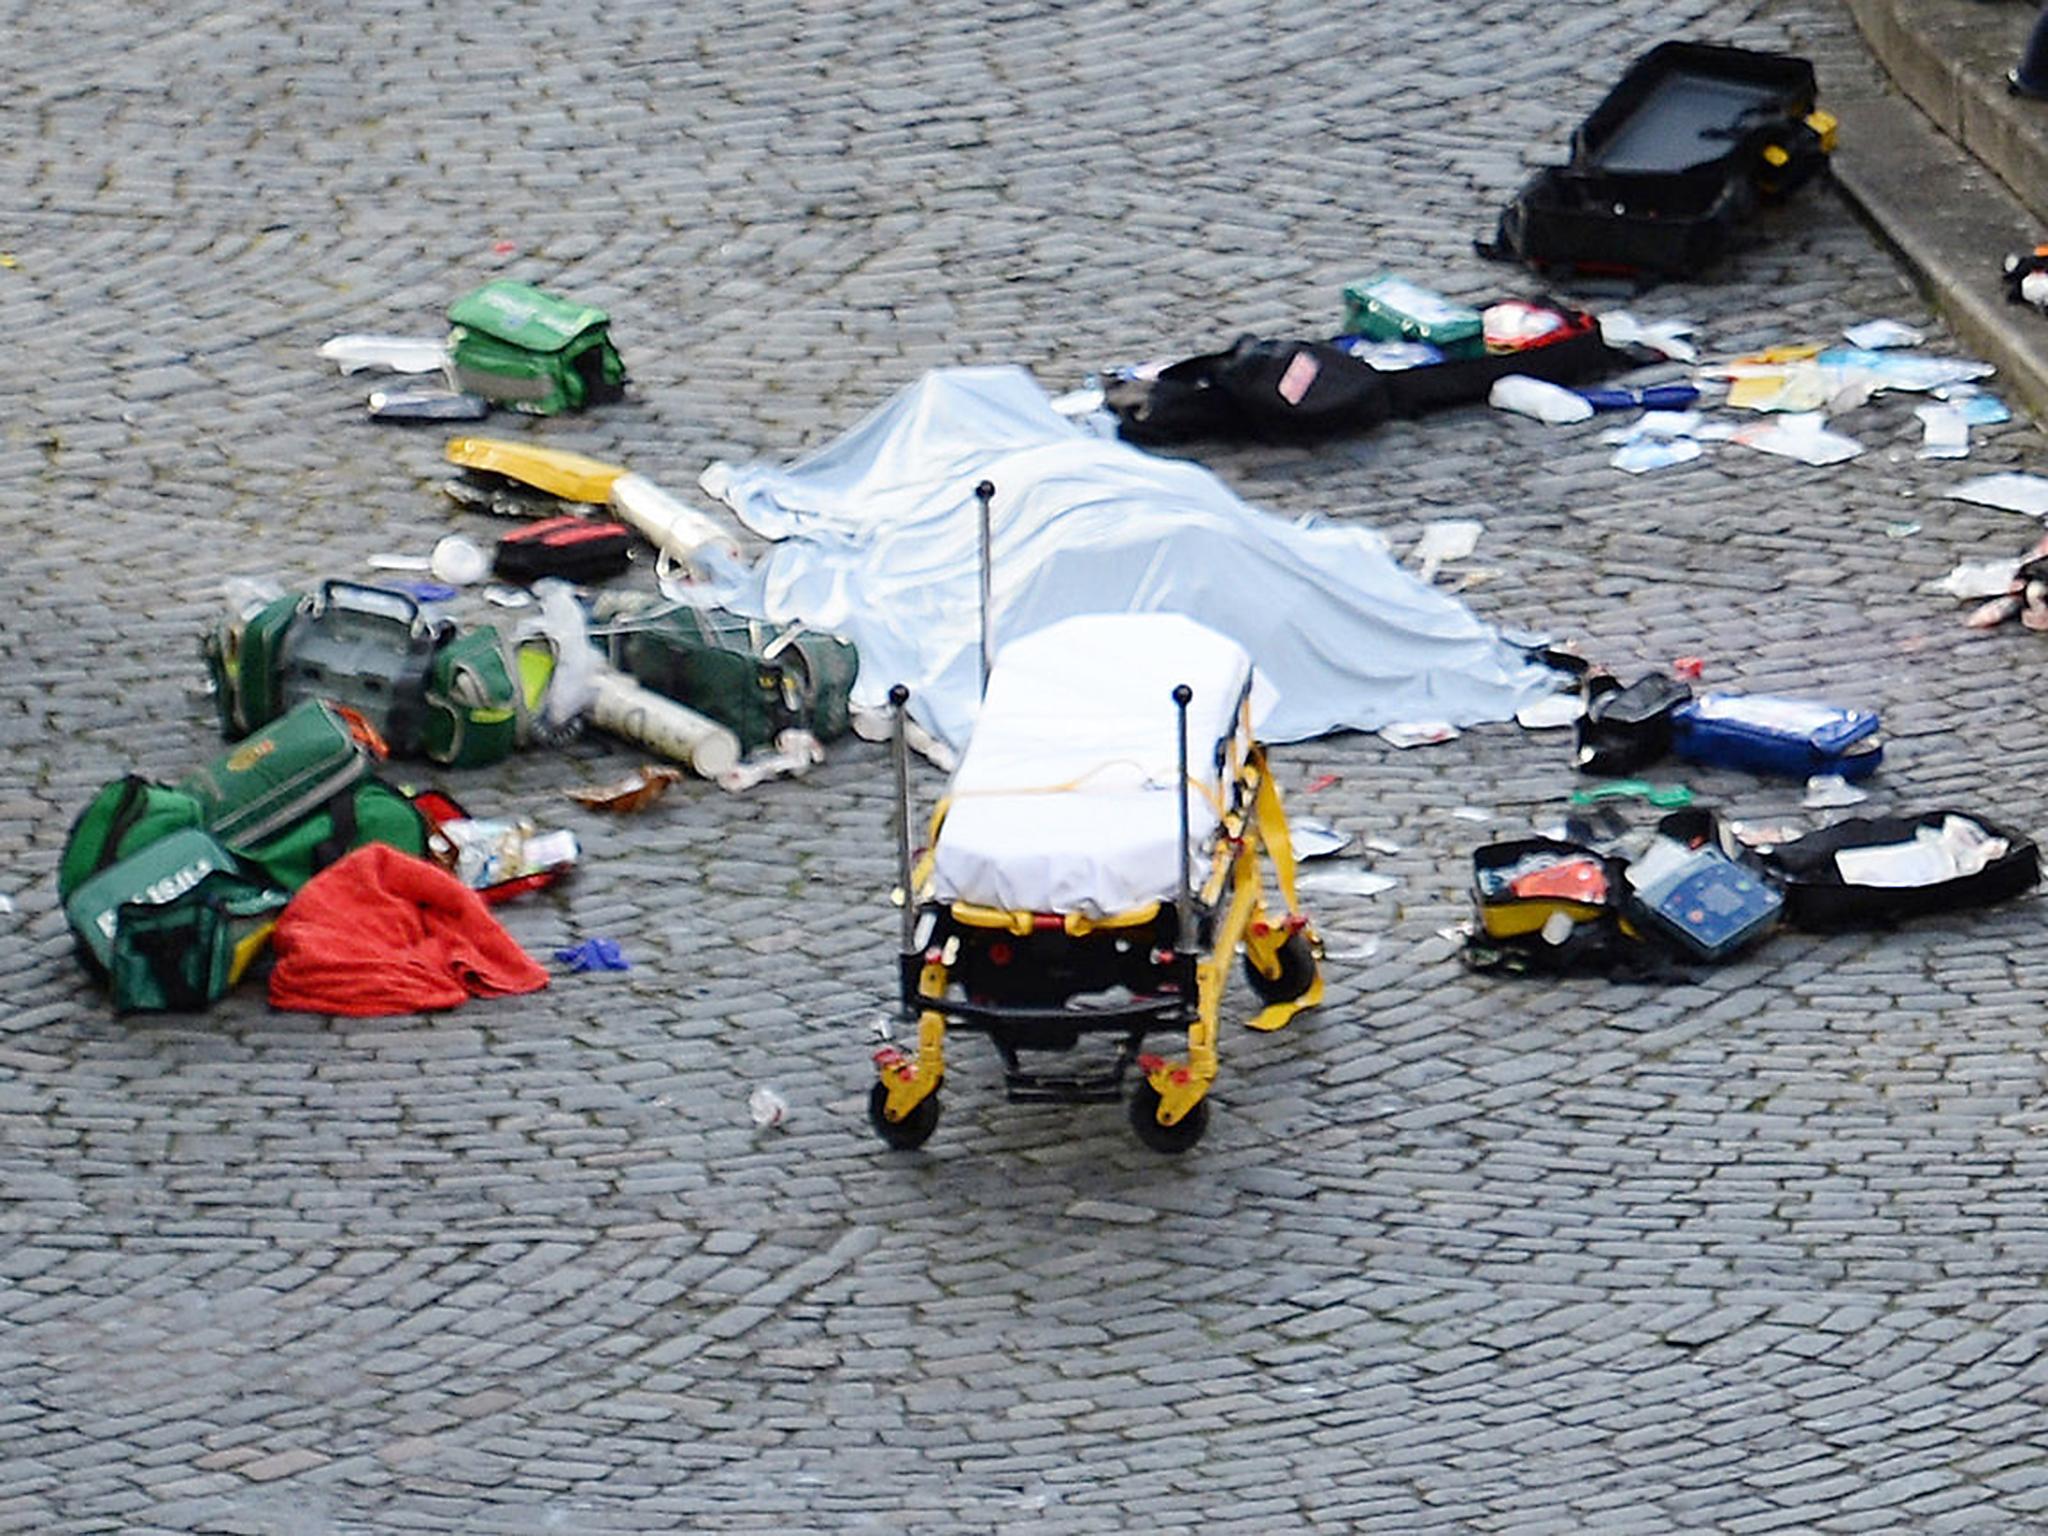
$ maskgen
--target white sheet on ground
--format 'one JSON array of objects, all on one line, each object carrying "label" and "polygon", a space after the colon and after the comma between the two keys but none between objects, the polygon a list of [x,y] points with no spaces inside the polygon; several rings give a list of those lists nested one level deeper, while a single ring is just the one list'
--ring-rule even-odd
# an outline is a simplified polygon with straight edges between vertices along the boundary
[{"label": "white sheet on ground", "polygon": [[879,709],[893,683],[910,686],[912,718],[956,751],[969,739],[979,697],[979,522],[974,486],[993,483],[993,627],[999,646],[1073,614],[1164,610],[1189,615],[1240,642],[1280,693],[1265,736],[1284,742],[1424,717],[1465,725],[1510,718],[1519,706],[1550,691],[1554,681],[1457,601],[1402,570],[1370,529],[1326,524],[1304,529],[1246,505],[1207,469],[1092,436],[1052,410],[1046,394],[1023,368],[1004,366],[936,370],[902,391],[838,439],[791,466],[713,464],[703,480],[752,529],[777,543],[750,574],[715,600],[775,622],[801,622],[851,638],[861,655],[855,705]]},{"label": "white sheet on ground", "polygon": [[933,879],[939,897],[1012,910],[1109,914],[1174,896],[1179,880],[1178,731],[1173,689],[1189,685],[1189,773],[1204,788],[1189,795],[1190,843],[1201,849],[1216,825],[1217,752],[1239,726],[1239,704],[1249,683],[1254,725],[1271,706],[1272,694],[1238,644],[1179,615],[1117,614],[1075,617],[1047,627],[1002,648],[968,748],[952,778],[950,803],[934,852]]}]

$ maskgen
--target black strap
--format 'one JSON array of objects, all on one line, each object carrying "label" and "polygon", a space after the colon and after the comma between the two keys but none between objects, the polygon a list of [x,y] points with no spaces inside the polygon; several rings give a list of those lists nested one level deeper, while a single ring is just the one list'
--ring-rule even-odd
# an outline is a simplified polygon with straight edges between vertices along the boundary
[{"label": "black strap", "polygon": [[427,712],[427,690],[437,652],[455,633],[452,626],[435,626],[423,640],[416,639],[393,681],[393,702],[389,717],[390,747],[395,755],[409,756],[418,752],[422,743]]},{"label": "black strap", "polygon": [[311,853],[314,871],[326,868],[356,846],[358,832],[356,797],[360,782],[340,790],[323,806],[332,823],[331,835],[317,843]]},{"label": "black strap", "polygon": [[101,872],[118,860],[120,842],[140,818],[149,781],[132,774],[125,779],[123,791],[106,834],[95,856],[93,873]]}]

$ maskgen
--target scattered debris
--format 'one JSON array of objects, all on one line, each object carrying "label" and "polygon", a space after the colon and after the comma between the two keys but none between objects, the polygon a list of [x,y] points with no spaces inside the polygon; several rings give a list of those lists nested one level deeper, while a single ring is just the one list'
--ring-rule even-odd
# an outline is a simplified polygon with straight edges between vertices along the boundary
[{"label": "scattered debris", "polygon": [[489,415],[492,406],[483,397],[462,391],[434,381],[413,381],[404,384],[376,389],[369,394],[367,404],[371,419],[379,421],[412,422],[461,422],[482,420]]},{"label": "scattered debris", "polygon": [[1825,414],[1814,411],[1786,414],[1769,423],[1735,430],[1729,436],[1729,441],[1764,452],[1792,458],[1813,467],[1835,464],[1860,455],[1865,449],[1854,439],[1827,430]]},{"label": "scattered debris", "polygon": [[1588,805],[1616,799],[1636,799],[1659,808],[1684,808],[1693,802],[1692,790],[1683,784],[1655,785],[1640,779],[1620,779],[1594,786],[1581,787],[1570,792],[1567,802],[1576,806]]},{"label": "scattered debris", "polygon": [[1442,743],[1456,738],[1461,733],[1449,721],[1426,721],[1396,722],[1381,728],[1376,734],[1395,747],[1405,749],[1421,745]]},{"label": "scattered debris", "polygon": [[1444,562],[1465,559],[1475,551],[1484,526],[1476,520],[1454,519],[1433,522],[1425,525],[1412,557],[1416,562],[1420,579],[1426,583],[1434,581],[1440,567]]},{"label": "scattered debris", "polygon": [[1679,319],[1648,322],[1627,311],[1612,311],[1598,316],[1601,334],[1608,345],[1615,348],[1644,347],[1677,362],[1692,364],[1699,360],[1698,348],[1688,339],[1696,333],[1697,327],[1690,321]]},{"label": "scattered debris", "polygon": [[1967,415],[1961,406],[1953,403],[1929,403],[1916,407],[1915,414],[1923,424],[1924,438],[1917,455],[1921,459],[1947,459],[1967,457],[1970,449],[1969,426]]},{"label": "scattered debris", "polygon": [[2032,516],[2048,516],[2048,477],[2024,472],[2000,472],[1964,482],[1943,493],[1946,498]]},{"label": "scattered debris", "polygon": [[1371,898],[1395,887],[1400,883],[1398,877],[1365,870],[1328,868],[1303,872],[1297,879],[1297,887],[1307,894],[1328,897]]},{"label": "scattered debris", "polygon": [[781,1126],[786,1122],[789,1112],[789,1104],[774,1088],[763,1085],[754,1088],[750,1094],[748,1104],[750,1118],[757,1129],[767,1129]]},{"label": "scattered debris", "polygon": [[1923,332],[1892,319],[1875,319],[1844,329],[1843,336],[1855,348],[1871,351],[1922,345],[1926,338]]},{"label": "scattered debris", "polygon": [[1829,809],[1846,807],[1862,803],[1869,798],[1867,792],[1851,784],[1839,774],[1812,775],[1807,781],[1802,806],[1811,809]]},{"label": "scattered debris", "polygon": [[1515,718],[1523,728],[1532,730],[1570,727],[1585,713],[1585,702],[1580,694],[1562,692],[1548,695],[1518,709]]},{"label": "scattered debris", "polygon": [[554,958],[573,974],[594,971],[625,971],[631,968],[620,947],[614,940],[604,937],[591,937],[575,945],[556,949]]},{"label": "scattered debris", "polygon": [[1343,832],[1326,822],[1308,817],[1292,818],[1290,843],[1295,857],[1299,862],[1327,858],[1343,852],[1355,840],[1351,834]]},{"label": "scattered debris", "polygon": [[333,338],[318,347],[319,356],[335,362],[343,375],[371,369],[408,374],[427,373],[443,369],[449,360],[443,339],[352,333]]},{"label": "scattered debris", "polygon": [[1559,385],[1517,374],[1500,378],[1492,386],[1486,399],[1493,408],[1526,416],[1549,425],[1566,425],[1589,420],[1595,413],[1593,404],[1581,394]]},{"label": "scattered debris", "polygon": [[647,764],[621,779],[594,786],[575,788],[563,791],[568,797],[589,808],[619,813],[640,812],[658,801],[682,776],[680,770],[662,765]]}]

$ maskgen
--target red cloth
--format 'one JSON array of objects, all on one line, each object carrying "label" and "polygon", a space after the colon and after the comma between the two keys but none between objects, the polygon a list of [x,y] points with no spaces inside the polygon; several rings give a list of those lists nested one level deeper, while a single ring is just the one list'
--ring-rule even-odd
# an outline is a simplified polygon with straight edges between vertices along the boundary
[{"label": "red cloth", "polygon": [[269,999],[276,1008],[356,1016],[381,1016],[455,1007],[473,996],[527,993],[546,987],[549,975],[524,952],[489,912],[476,894],[439,867],[379,842],[355,849],[302,886],[283,911],[271,942],[276,958],[269,982]]}]

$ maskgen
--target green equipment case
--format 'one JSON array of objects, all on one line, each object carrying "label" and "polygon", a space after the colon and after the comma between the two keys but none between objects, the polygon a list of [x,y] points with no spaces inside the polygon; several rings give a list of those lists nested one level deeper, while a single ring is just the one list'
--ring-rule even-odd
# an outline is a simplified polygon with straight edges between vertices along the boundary
[{"label": "green equipment case", "polygon": [[547,414],[580,409],[621,397],[626,376],[623,363],[608,337],[609,318],[603,310],[566,301],[523,283],[501,280],[484,285],[450,306],[449,357],[456,381],[462,389],[525,412]]}]

